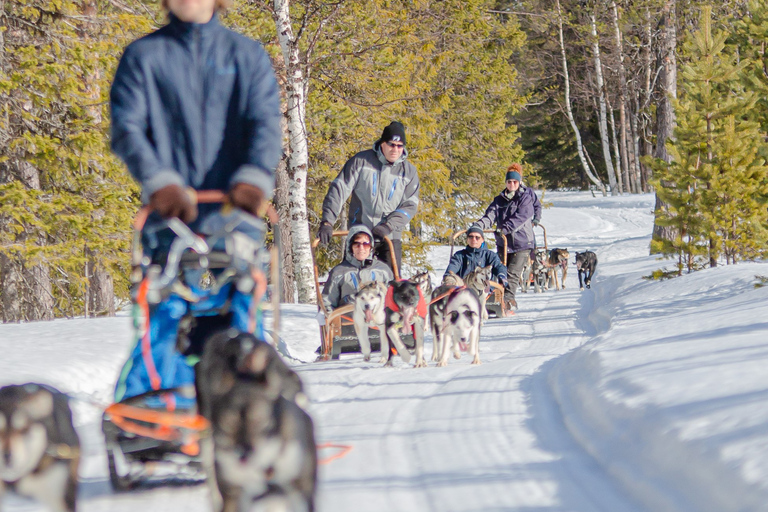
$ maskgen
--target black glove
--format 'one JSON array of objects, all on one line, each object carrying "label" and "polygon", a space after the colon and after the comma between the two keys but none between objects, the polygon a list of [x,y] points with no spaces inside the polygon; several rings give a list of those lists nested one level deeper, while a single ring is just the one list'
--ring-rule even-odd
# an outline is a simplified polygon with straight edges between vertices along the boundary
[{"label": "black glove", "polygon": [[378,225],[373,228],[372,233],[376,238],[382,239],[386,236],[390,235],[392,231],[390,227],[383,223]]},{"label": "black glove", "polygon": [[229,198],[232,205],[245,211],[255,216],[262,214],[262,207],[266,206],[264,190],[256,186],[244,183],[237,183],[229,192]]},{"label": "black glove", "polygon": [[152,209],[156,211],[165,219],[175,217],[179,218],[183,223],[191,223],[197,216],[197,206],[191,195],[183,187],[174,184],[168,185],[158,190],[151,195],[149,204]]},{"label": "black glove", "polygon": [[333,233],[333,226],[329,223],[327,221],[323,221],[320,226],[318,233],[318,237],[323,245],[325,245],[329,243],[332,237]]}]

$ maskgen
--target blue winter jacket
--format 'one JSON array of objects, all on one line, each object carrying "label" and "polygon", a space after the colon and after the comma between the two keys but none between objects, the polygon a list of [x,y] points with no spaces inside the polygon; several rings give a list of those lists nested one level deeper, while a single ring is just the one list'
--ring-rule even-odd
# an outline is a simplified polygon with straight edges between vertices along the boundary
[{"label": "blue winter jacket", "polygon": [[[170,184],[191,187],[198,190],[215,189],[226,191],[235,183],[241,182],[258,186],[271,198],[274,186],[274,172],[282,152],[279,91],[269,57],[260,44],[222,26],[215,13],[210,22],[203,24],[183,22],[171,14],[169,24],[129,45],[120,60],[111,90],[112,149],[126,164],[131,173],[141,183],[143,200],[147,202],[152,193]],[[200,214],[204,215],[206,207],[201,205]]]},{"label": "blue winter jacket", "polygon": [[451,259],[445,273],[447,275],[449,271],[453,271],[463,279],[471,272],[478,267],[492,266],[492,273],[499,283],[503,283],[507,281],[507,269],[502,263],[498,255],[494,252],[484,247],[474,248],[467,246],[466,248],[454,254]]},{"label": "blue winter jacket", "polygon": [[532,221],[535,215],[534,206],[534,199],[535,195],[528,192],[528,188],[521,185],[511,198],[506,189],[495,198],[484,214],[474,225],[484,229],[489,229],[496,223],[496,240],[499,251],[503,250],[503,241],[500,235],[506,236],[507,242],[507,252],[511,253],[534,248],[535,244]]}]

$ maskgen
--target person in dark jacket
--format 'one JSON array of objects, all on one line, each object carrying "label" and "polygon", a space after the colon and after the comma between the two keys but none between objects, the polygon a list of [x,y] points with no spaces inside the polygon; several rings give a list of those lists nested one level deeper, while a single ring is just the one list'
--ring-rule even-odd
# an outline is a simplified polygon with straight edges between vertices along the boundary
[{"label": "person in dark jacket", "polygon": [[447,275],[451,270],[463,279],[471,272],[478,267],[485,267],[490,265],[492,268],[492,275],[502,285],[507,286],[507,269],[502,263],[498,255],[494,252],[484,247],[484,235],[482,230],[476,226],[472,226],[466,231],[467,241],[467,247],[457,252],[452,256],[445,273]]},{"label": "person in dark jacket", "polygon": [[[142,188],[142,200],[154,210],[144,226],[143,239],[145,252],[157,263],[161,263],[175,235],[163,228],[162,220],[176,217],[196,230],[210,220],[215,223],[220,205],[197,205],[190,190],[216,189],[226,192],[232,205],[251,215],[263,214],[274,188],[274,172],[282,152],[279,90],[269,57],[260,44],[221,26],[217,13],[226,0],[164,0],[163,5],[168,11],[168,24],[128,45],[118,65],[111,90],[112,149],[125,163]],[[188,388],[194,383],[194,369],[175,348],[179,323],[187,307],[182,299],[173,295],[150,308],[147,324],[150,352],[142,353],[143,342],[141,333],[117,383],[115,397],[119,401],[153,389]],[[232,296],[232,325],[240,328],[247,323],[251,294],[234,289]],[[257,230],[246,234],[259,239],[264,235]]]},{"label": "person in dark jacket", "polygon": [[373,235],[366,226],[359,225],[351,227],[347,238],[347,244],[343,261],[332,269],[322,291],[322,296],[325,309],[329,312],[338,307],[352,302],[355,294],[359,289],[361,284],[372,281],[387,283],[394,279],[393,273],[389,266],[375,258],[372,249]]},{"label": "person in dark jacket", "polygon": [[[418,207],[420,183],[415,166],[407,160],[406,136],[404,125],[395,121],[385,127],[379,140],[374,143],[373,148],[358,153],[348,160],[339,174],[330,185],[323,202],[322,219],[318,233],[321,243],[326,244],[331,240],[334,224],[351,194],[348,219],[348,225],[361,224],[367,226],[379,242],[385,235],[392,239],[398,270],[402,264],[402,232],[417,212]],[[385,250],[386,244],[380,241],[376,248],[377,255],[391,264],[390,254]]]},{"label": "person in dark jacket", "polygon": [[535,243],[533,231],[533,220],[535,216],[533,201],[528,188],[521,185],[521,173],[516,170],[511,170],[506,173],[506,187],[493,201],[484,214],[474,225],[481,229],[487,229],[496,224],[496,234],[497,250],[503,258],[504,242],[505,237],[507,242],[507,267],[508,283],[505,289],[505,299],[508,308],[517,308],[515,293],[519,284],[521,271],[529,258],[531,250],[535,247]]}]

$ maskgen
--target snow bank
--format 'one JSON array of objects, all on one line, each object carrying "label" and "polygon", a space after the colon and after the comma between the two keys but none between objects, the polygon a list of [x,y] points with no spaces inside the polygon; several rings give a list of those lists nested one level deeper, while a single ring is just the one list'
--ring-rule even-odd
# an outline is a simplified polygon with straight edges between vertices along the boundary
[{"label": "snow bank", "polygon": [[577,441],[644,506],[653,511],[724,511],[765,510],[768,497],[768,346],[765,341],[768,324],[768,287],[755,288],[756,275],[768,275],[768,264],[752,263],[706,270],[664,282],[647,282],[639,277],[662,265],[648,257],[635,262],[635,271],[621,274],[621,269],[610,267],[617,274],[598,280],[595,287],[582,295],[582,312],[586,331],[595,336],[591,342],[554,361],[548,373],[549,384],[562,411],[566,426]]}]

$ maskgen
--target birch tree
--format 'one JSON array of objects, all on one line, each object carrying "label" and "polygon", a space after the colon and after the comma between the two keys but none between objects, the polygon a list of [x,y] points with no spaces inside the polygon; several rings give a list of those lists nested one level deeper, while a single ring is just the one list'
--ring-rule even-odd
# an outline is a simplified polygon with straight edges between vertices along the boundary
[{"label": "birch tree", "polygon": [[564,106],[568,120],[574,133],[579,159],[582,165],[583,170],[591,182],[599,188],[604,196],[606,195],[605,187],[599,177],[594,174],[589,166],[578,127],[575,121],[571,105],[570,90],[570,83],[566,53],[563,32],[563,19],[560,0],[556,0],[558,32],[558,36],[564,80]]},{"label": "birch tree", "polygon": [[[617,188],[617,183],[611,156],[608,129],[606,107],[606,94],[601,61],[599,39],[597,31],[597,25],[595,12],[597,5],[596,3],[589,15],[592,47],[596,76],[599,111],[599,117],[598,124],[602,150],[608,176],[611,192],[614,196],[620,192]],[[564,63],[564,69],[568,65]]]}]

